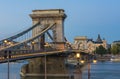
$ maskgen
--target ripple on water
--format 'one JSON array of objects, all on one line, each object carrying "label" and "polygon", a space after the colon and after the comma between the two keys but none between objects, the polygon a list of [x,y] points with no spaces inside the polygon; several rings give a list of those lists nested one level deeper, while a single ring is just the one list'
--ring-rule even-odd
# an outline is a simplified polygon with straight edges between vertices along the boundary
[{"label": "ripple on water", "polygon": [[[90,73],[91,71],[91,75],[90,79],[120,79],[120,62],[99,62],[96,64],[91,64],[91,70]],[[88,79],[88,75],[87,77],[88,73],[87,67],[83,72],[83,79]]]}]

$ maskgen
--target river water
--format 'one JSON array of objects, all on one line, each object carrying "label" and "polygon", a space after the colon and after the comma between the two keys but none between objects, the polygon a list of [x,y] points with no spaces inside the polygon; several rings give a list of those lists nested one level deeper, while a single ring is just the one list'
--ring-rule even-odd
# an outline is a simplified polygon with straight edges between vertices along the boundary
[{"label": "river water", "polygon": [[[95,64],[91,63],[90,66],[91,64],[90,73],[90,79],[120,79],[120,62],[111,62],[107,61],[109,62],[98,62]],[[19,74],[21,66],[25,64],[25,62],[21,63],[10,63],[10,78],[9,79],[21,79]],[[0,64],[0,79],[8,79],[8,76],[7,78],[8,74],[8,69],[7,71],[8,67],[7,63],[3,63],[5,64]],[[88,79],[88,67],[87,64],[84,68],[83,66],[82,73],[82,79]],[[31,79],[41,79],[38,77],[30,77],[32,78],[28,78]],[[59,79],[61,78],[56,78]]]},{"label": "river water", "polygon": [[[19,73],[21,68],[23,64],[26,64],[24,63],[15,63],[17,62],[13,63],[13,62],[9,64],[9,70],[10,74],[9,72],[10,78],[9,79],[20,79],[20,77]],[[7,63],[2,63],[4,64],[0,64],[0,79],[8,79],[8,65]]]},{"label": "river water", "polygon": [[[99,62],[96,64],[91,64],[90,75],[90,79],[120,79],[120,62],[112,62],[108,61],[110,62]],[[87,66],[83,72],[82,71],[83,75],[82,73],[83,79],[88,79],[88,75],[87,77],[88,73]]]}]

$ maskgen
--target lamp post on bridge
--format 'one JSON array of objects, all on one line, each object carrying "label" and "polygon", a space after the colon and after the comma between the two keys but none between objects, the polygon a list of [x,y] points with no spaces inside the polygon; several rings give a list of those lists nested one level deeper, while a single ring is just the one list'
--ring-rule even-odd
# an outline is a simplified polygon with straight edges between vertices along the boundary
[{"label": "lamp post on bridge", "polygon": [[[6,58],[8,63],[8,79],[9,79],[9,53],[6,49],[4,52],[4,58]],[[5,48],[8,42],[8,40],[4,40],[5,46]]]},{"label": "lamp post on bridge", "polygon": [[[78,62],[77,65],[79,65],[79,62],[82,64],[85,62],[82,56],[81,57],[80,53],[77,53],[76,56]],[[80,61],[79,61],[80,60]]]},{"label": "lamp post on bridge", "polygon": [[4,40],[3,42],[5,43],[5,47],[8,46],[13,45],[13,42],[12,42],[8,40]]},{"label": "lamp post on bridge", "polygon": [[34,41],[31,42],[32,49],[34,52],[34,48],[35,42]]},{"label": "lamp post on bridge", "polygon": [[[91,74],[90,73],[91,67],[91,63],[90,59],[91,61],[91,56],[89,54],[87,59],[88,61],[88,79],[90,79]],[[95,55],[92,60],[93,63],[97,63],[97,61],[95,57]]]},{"label": "lamp post on bridge", "polygon": [[11,58],[10,53],[11,55],[11,51],[8,51],[8,79],[10,78],[10,74],[9,63],[9,59]]},{"label": "lamp post on bridge", "polygon": [[8,79],[10,79],[10,71],[9,64],[9,60],[11,57],[10,53],[11,55],[11,51],[9,51],[5,50],[4,53],[5,54],[4,57],[5,58],[7,59],[8,67]]},{"label": "lamp post on bridge", "polygon": [[88,79],[90,79],[90,67],[91,69],[90,61],[90,57],[88,55]]},{"label": "lamp post on bridge", "polygon": [[[94,55],[92,59],[90,55],[87,56],[87,61],[88,73],[88,79],[90,79],[91,74],[90,76],[91,65],[90,62],[91,64],[91,59],[93,63],[97,63],[97,61]],[[82,60],[82,55],[81,57],[80,53],[78,53],[76,54],[77,62],[77,63],[78,68],[80,64],[78,63],[80,62],[81,64],[85,63],[84,58]],[[81,77],[78,79],[82,79],[82,75]],[[80,60],[80,61],[79,61],[79,60]]]},{"label": "lamp post on bridge", "polygon": [[80,53],[76,53],[77,64],[76,68],[77,68],[75,71],[76,74],[75,74],[74,78],[77,79],[82,79],[82,72],[80,68],[81,58],[81,57]]},{"label": "lamp post on bridge", "polygon": [[45,79],[47,79],[47,74],[46,63],[46,50],[45,52]]},{"label": "lamp post on bridge", "polygon": [[[11,51],[5,50],[4,53],[4,58],[8,59],[7,60],[8,66],[8,79],[10,79],[10,73],[9,64],[9,60],[11,57]],[[7,44],[11,44],[12,43],[7,40],[4,40],[5,46],[5,48]]]},{"label": "lamp post on bridge", "polygon": [[44,47],[45,47],[44,51],[45,53],[45,59],[44,57],[45,61],[44,59],[45,63],[45,79],[47,79],[47,69],[46,60],[46,56],[47,52],[46,51],[46,47],[49,47],[49,44],[47,43],[45,43]]},{"label": "lamp post on bridge", "polygon": [[77,65],[79,65],[80,53],[77,53],[76,55],[77,61]]}]

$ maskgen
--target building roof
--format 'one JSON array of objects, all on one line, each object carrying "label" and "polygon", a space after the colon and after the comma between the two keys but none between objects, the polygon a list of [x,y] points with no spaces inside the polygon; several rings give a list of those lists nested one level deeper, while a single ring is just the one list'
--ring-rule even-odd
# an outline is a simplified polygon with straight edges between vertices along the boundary
[{"label": "building roof", "polygon": [[118,41],[113,41],[113,43],[120,43],[120,40],[116,40]]},{"label": "building roof", "polygon": [[89,42],[89,41],[94,43],[93,39],[88,39],[87,42]]},{"label": "building roof", "polygon": [[99,33],[98,36],[98,37],[96,41],[94,42],[97,43],[103,43],[101,38]]}]

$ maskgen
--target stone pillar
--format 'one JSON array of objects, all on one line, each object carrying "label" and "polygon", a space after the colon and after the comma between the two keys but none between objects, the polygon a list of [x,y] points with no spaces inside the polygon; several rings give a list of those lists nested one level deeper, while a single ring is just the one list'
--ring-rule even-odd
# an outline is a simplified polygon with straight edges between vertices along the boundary
[{"label": "stone pillar", "polygon": [[[65,57],[59,56],[46,56],[47,60],[46,58],[46,64],[47,68],[46,66],[47,70],[47,74],[66,74],[69,72],[66,70],[65,61]],[[29,60],[29,62],[28,66],[26,70],[27,70],[29,71],[25,71],[29,73],[44,74],[45,65],[45,61],[44,57],[40,57],[42,58],[36,58]]]},{"label": "stone pillar", "polygon": [[[65,62],[66,56],[52,55],[50,56],[46,56],[46,72],[47,78],[50,79],[48,78],[54,79],[58,78],[65,79],[69,79],[70,76],[72,78],[70,79],[74,79],[72,77],[74,76],[71,74],[69,74],[69,71],[66,65],[65,66]],[[21,71],[23,75],[20,75],[24,77],[27,76],[25,77],[32,76],[40,76],[40,78],[43,77],[44,79],[45,74],[44,76],[45,72],[45,58],[44,60],[45,57],[42,57],[38,58],[30,59],[28,64],[22,67]]]},{"label": "stone pillar", "polygon": [[[55,23],[57,24],[53,27],[51,29],[53,33],[53,41],[55,45],[55,49],[56,48],[61,50],[65,48],[64,45],[64,20],[66,17],[66,16],[63,9],[51,9],[47,10],[33,10],[33,12],[34,13],[30,14],[31,19],[32,17],[33,24],[38,23],[36,22],[40,22],[42,26],[43,27],[39,27],[39,26],[34,29],[33,30],[33,36],[34,36],[38,33],[42,31],[42,28],[44,28],[48,25],[53,24],[51,23]],[[59,45],[60,42],[60,47]],[[58,47],[60,48],[57,48]]]}]

